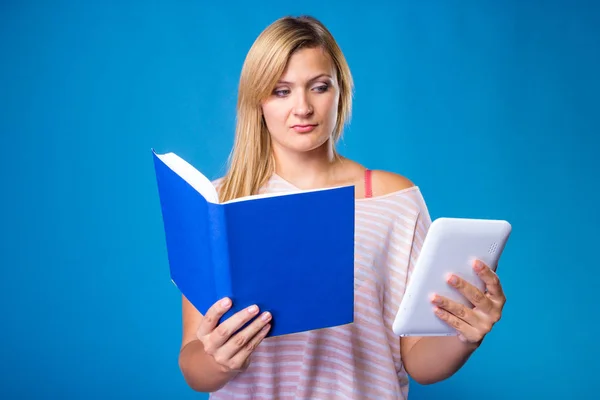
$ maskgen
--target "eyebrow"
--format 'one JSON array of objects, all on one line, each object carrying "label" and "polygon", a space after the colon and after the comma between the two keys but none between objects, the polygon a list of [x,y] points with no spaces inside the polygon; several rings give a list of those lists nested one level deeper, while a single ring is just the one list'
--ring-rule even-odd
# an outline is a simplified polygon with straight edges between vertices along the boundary
[{"label": "eyebrow", "polygon": [[[320,74],[310,79],[309,78],[309,82],[312,82],[321,78],[325,77],[331,79],[329,80],[333,80],[333,79],[329,74],[323,73],[324,74]],[[276,83],[281,84],[291,84],[292,82],[281,80],[280,80]]]}]

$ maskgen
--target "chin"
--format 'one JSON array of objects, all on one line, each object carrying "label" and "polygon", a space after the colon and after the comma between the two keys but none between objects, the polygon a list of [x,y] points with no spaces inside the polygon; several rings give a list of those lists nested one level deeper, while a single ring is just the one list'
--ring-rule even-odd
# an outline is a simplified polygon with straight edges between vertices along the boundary
[{"label": "chin", "polygon": [[289,151],[300,152],[304,153],[313,151],[318,149],[326,145],[329,137],[323,137],[307,134],[303,135],[293,135],[293,137],[289,137],[284,141],[278,141],[280,146],[285,149]]}]

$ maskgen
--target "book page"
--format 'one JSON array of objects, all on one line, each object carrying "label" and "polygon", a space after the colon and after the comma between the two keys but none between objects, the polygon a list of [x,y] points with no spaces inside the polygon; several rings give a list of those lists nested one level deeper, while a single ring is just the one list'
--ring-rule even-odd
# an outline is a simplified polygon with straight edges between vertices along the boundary
[{"label": "book page", "polygon": [[238,202],[256,200],[263,198],[273,197],[294,195],[304,193],[308,193],[322,191],[340,189],[340,188],[349,187],[349,186],[342,186],[322,188],[305,190],[298,190],[282,192],[270,192],[266,193],[247,196],[233,199],[224,203],[224,204]]},{"label": "book page", "polygon": [[214,203],[218,203],[219,201],[217,192],[210,180],[199,171],[186,161],[173,153],[157,154],[155,153],[158,158],[162,161],[172,170],[181,177],[205,198],[209,202]]}]

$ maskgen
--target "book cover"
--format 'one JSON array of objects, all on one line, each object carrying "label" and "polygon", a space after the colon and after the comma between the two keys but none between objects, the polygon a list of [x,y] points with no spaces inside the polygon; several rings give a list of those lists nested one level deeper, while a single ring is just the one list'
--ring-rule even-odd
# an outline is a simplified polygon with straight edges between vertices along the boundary
[{"label": "book cover", "polygon": [[262,311],[270,311],[273,317],[268,337],[343,325],[353,322],[354,300],[354,187],[350,186],[304,191],[273,193],[251,196],[222,203],[218,200],[218,194],[209,179],[188,163],[173,153],[159,154],[152,150],[165,235],[171,281],[203,315],[218,300],[228,295],[234,304],[222,320],[253,304],[257,304]]}]

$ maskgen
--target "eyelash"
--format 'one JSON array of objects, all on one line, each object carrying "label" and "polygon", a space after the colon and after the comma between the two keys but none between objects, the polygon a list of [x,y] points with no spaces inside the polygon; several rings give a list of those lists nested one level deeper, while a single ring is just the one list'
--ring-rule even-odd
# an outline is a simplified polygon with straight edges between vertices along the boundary
[{"label": "eyelash", "polygon": [[[277,97],[283,97],[287,94],[289,94],[290,91],[285,89],[280,89],[282,90],[275,90],[274,93]],[[323,93],[325,92],[329,89],[329,85],[326,84],[315,87],[314,89],[316,89],[318,93]],[[282,92],[286,92],[286,93],[282,93]]]}]

